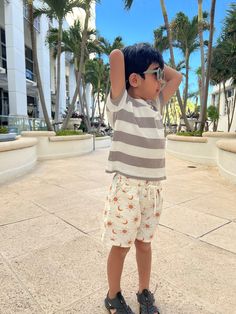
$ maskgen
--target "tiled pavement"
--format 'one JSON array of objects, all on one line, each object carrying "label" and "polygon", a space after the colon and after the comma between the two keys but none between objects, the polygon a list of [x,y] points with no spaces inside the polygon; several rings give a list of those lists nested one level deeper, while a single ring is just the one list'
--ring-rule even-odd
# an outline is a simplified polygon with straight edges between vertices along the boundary
[{"label": "tiled pavement", "polygon": [[[108,149],[102,149],[88,155],[72,158],[40,162],[31,173],[0,186],[0,314],[37,313],[58,313],[105,314],[103,299],[107,291],[106,274],[106,259],[108,251],[100,241],[100,229],[104,201],[112,176],[104,172],[108,153]],[[236,186],[222,178],[216,169],[184,162],[167,155],[167,166],[168,180],[164,182],[164,208],[159,229],[153,244],[153,257],[152,290],[157,285],[155,296],[162,314],[221,314],[236,314]],[[130,305],[138,312],[135,294],[137,287],[137,275],[133,248],[126,259],[122,287]]]}]

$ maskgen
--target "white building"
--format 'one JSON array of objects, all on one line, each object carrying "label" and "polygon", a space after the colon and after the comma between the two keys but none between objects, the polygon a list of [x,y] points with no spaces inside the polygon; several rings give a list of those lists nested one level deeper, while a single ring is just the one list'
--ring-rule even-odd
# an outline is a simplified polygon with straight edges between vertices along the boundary
[{"label": "white building", "polygon": [[[213,86],[213,89],[211,95],[211,105],[218,106],[219,106],[219,113],[220,115],[218,125],[218,131],[223,131],[228,132],[228,119],[227,108],[224,91],[223,86],[223,82],[219,85]],[[226,82],[226,94],[230,110],[230,118],[232,117],[233,111],[233,107],[235,103],[236,91],[236,86],[234,86],[233,87],[231,79]],[[229,132],[236,132],[236,107],[235,109],[231,127]]]},{"label": "white building", "polygon": [[[38,94],[36,80],[34,72],[34,65],[32,53],[32,48],[28,18],[28,13],[26,0],[0,0],[0,120],[0,124],[6,124],[8,119],[1,116],[14,116],[18,118],[43,118],[42,111]],[[44,15],[35,20],[37,51],[44,93],[49,116],[53,118],[55,100],[56,82],[56,61],[45,42],[46,37],[49,27],[49,21]],[[67,103],[72,98],[75,87],[75,78],[73,65],[70,63],[71,55],[63,53],[61,56],[61,75],[60,98],[60,114],[63,114]],[[83,14],[76,12],[77,13],[67,17],[71,24],[77,18],[83,18]],[[91,11],[92,20],[91,25],[95,27],[95,3]],[[34,1],[34,5],[41,6],[42,2],[38,1]],[[69,25],[66,20],[63,27],[68,29]]]}]

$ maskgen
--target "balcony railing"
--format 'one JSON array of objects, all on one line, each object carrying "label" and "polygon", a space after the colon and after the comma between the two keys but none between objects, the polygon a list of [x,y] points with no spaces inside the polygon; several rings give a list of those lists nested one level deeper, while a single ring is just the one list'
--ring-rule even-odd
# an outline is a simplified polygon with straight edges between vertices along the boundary
[{"label": "balcony railing", "polygon": [[22,131],[36,131],[47,130],[47,127],[44,119],[36,118],[29,118],[16,116],[10,115],[9,116],[5,115],[0,115],[0,125],[5,126],[8,128],[9,132],[14,133],[21,134]]}]

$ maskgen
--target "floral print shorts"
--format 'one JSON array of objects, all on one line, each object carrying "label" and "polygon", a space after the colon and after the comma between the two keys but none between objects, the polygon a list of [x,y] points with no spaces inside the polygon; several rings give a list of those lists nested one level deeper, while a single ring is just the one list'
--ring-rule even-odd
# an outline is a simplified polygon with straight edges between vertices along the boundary
[{"label": "floral print shorts", "polygon": [[131,247],[135,240],[136,239],[145,242],[150,242],[153,238],[159,222],[163,202],[162,191],[162,186],[160,181],[155,181],[141,180],[127,177],[116,173],[113,178],[108,195],[106,199],[104,213],[104,225],[102,239],[105,244],[123,247]]}]

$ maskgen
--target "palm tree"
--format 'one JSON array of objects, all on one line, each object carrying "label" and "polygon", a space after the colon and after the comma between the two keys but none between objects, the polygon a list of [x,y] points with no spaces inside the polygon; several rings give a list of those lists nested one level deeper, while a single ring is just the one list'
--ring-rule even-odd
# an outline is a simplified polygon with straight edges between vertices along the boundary
[{"label": "palm tree", "polygon": [[[172,32],[171,32],[166,9],[164,0],[160,0],[161,7],[164,20],[165,24],[165,28],[167,32],[167,37],[169,44],[170,56],[171,62],[171,66],[175,69],[176,69],[173,48]],[[176,92],[176,94],[180,108],[182,116],[183,119],[186,126],[187,131],[191,131],[191,127],[187,119],[185,109],[183,105],[183,104],[179,89]],[[130,9],[133,3],[133,0],[124,0],[125,6],[126,10]]]},{"label": "palm tree", "polygon": [[34,21],[33,13],[34,11],[33,4],[33,0],[28,0],[29,19],[30,31],[31,36],[32,48],[34,64],[34,69],[35,71],[37,84],[40,101],[42,108],[44,117],[47,127],[48,131],[53,131],[53,128],[51,123],[49,117],[47,110],[44,94],[42,86],[41,76],[40,74],[38,61],[37,54],[37,49],[35,36]]},{"label": "palm tree", "polygon": [[[184,108],[186,109],[188,95],[189,81],[189,62],[191,54],[198,49],[200,45],[198,38],[198,16],[194,16],[191,21],[183,12],[178,12],[176,16],[172,23],[173,35],[174,41],[173,46],[179,48],[182,52],[185,58],[186,73],[185,74],[186,79],[185,82],[184,97],[183,95]],[[203,16],[205,20],[208,14],[204,12]],[[207,27],[206,22],[202,29],[205,30]]]},{"label": "palm tree", "polygon": [[205,124],[206,120],[207,104],[208,93],[210,76],[211,63],[212,55],[212,46],[214,27],[214,22],[215,10],[216,0],[212,0],[211,4],[210,21],[209,44],[208,42],[207,65],[206,78],[204,94],[203,104],[201,108],[201,115],[202,119],[201,122],[200,131],[203,131],[204,129]]},{"label": "palm tree", "polygon": [[[72,53],[75,72],[75,77],[77,81],[80,56],[81,52],[82,35],[81,24],[79,20],[74,22],[74,24],[67,31],[63,31],[62,36],[62,44],[63,42],[62,52],[68,52]],[[95,30],[88,30],[88,39],[86,43],[85,60],[89,59],[89,53],[100,52],[98,41],[91,39],[91,36],[95,36]],[[56,46],[57,48],[58,33],[58,29],[56,28],[51,29],[47,39],[50,47],[54,49],[55,53],[57,53]],[[80,94],[79,95],[81,107],[86,106],[86,102],[80,100],[84,99],[81,94],[81,89],[79,89],[76,95]],[[89,119],[85,120],[87,128],[89,129]],[[86,108],[87,114],[87,118],[89,115],[88,108]],[[65,128],[68,126],[66,124]]]},{"label": "palm tree", "polygon": [[61,56],[61,52],[62,28],[63,22],[65,18],[68,13],[72,12],[73,8],[77,7],[81,7],[81,0],[43,0],[43,3],[47,6],[44,6],[35,10],[34,15],[37,16],[44,14],[51,20],[54,19],[58,22],[58,35],[57,58],[57,72],[56,95],[55,118],[56,124],[59,120],[59,102],[60,92],[61,66],[60,62]]},{"label": "palm tree", "polygon": [[76,84],[76,87],[74,95],[70,105],[69,106],[67,115],[64,120],[62,126],[63,130],[67,127],[69,120],[74,109],[75,104],[77,97],[81,81],[85,60],[86,46],[88,38],[88,24],[91,12],[91,7],[92,3],[96,0],[81,0],[80,3],[80,7],[84,9],[85,13],[85,18],[84,25],[82,33],[81,46],[80,55],[79,66]]},{"label": "palm tree", "polygon": [[202,7],[202,0],[198,0],[198,28],[199,38],[201,57],[201,84],[200,103],[202,108],[204,96],[205,78],[205,62],[204,49],[203,30],[204,23]]}]

